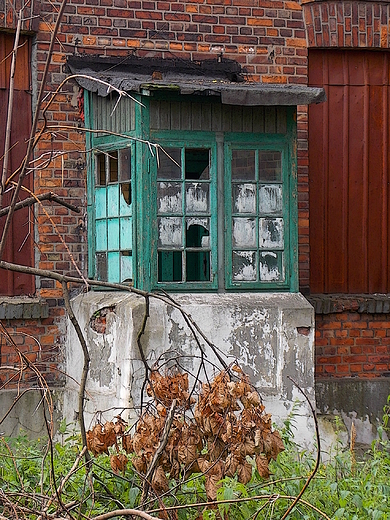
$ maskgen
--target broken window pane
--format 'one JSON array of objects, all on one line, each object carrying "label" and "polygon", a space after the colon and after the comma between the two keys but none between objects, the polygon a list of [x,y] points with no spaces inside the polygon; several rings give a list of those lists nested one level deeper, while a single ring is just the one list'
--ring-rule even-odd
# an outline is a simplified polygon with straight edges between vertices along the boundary
[{"label": "broken window pane", "polygon": [[259,195],[259,210],[261,214],[274,215],[281,214],[283,206],[282,191],[282,186],[277,184],[272,185],[264,185],[260,186]]},{"label": "broken window pane", "polygon": [[283,252],[266,251],[268,252],[260,252],[260,281],[284,281],[283,264]]},{"label": "broken window pane", "polygon": [[125,182],[130,180],[131,178],[131,155],[130,150],[128,147],[127,149],[123,149],[119,151],[120,165],[120,182]]},{"label": "broken window pane", "polygon": [[231,171],[233,180],[255,180],[255,150],[232,150],[232,156]]},{"label": "broken window pane", "polygon": [[158,282],[178,282],[182,281],[182,255],[181,251],[158,251]]},{"label": "broken window pane", "polygon": [[158,246],[182,246],[183,241],[182,224],[182,217],[162,217],[158,219]]},{"label": "broken window pane", "polygon": [[132,202],[132,198],[131,185],[130,183],[122,183],[121,185],[120,183],[121,197],[121,209],[123,205],[122,201],[128,206],[130,206]]},{"label": "broken window pane", "polygon": [[108,276],[107,269],[107,253],[103,252],[105,253],[96,253],[96,272],[97,280],[102,281],[107,281],[107,274]]},{"label": "broken window pane", "polygon": [[163,179],[181,179],[181,148],[164,148],[164,151],[160,150],[158,152],[158,178]]},{"label": "broken window pane", "polygon": [[233,184],[233,213],[249,213],[256,214],[256,184],[251,184],[246,183],[244,184]]},{"label": "broken window pane", "polygon": [[121,251],[121,282],[128,282],[132,281],[133,277],[132,262],[132,251]]},{"label": "broken window pane", "polygon": [[194,180],[208,180],[210,173],[210,149],[185,149],[185,179]]},{"label": "broken window pane", "polygon": [[259,218],[259,242],[261,248],[283,248],[284,244],[284,223],[282,218]]},{"label": "broken window pane", "polygon": [[169,213],[182,213],[182,192],[181,183],[158,182],[157,190],[158,204],[158,211],[160,214]]},{"label": "broken window pane", "polygon": [[257,246],[256,237],[256,220],[248,218],[233,218],[232,242],[234,247],[252,247],[252,248]]},{"label": "broken window pane", "polygon": [[186,213],[209,213],[209,184],[201,183],[186,183]]},{"label": "broken window pane", "polygon": [[113,152],[109,152],[108,156],[109,158],[109,181],[110,183],[114,183],[118,182],[118,153],[119,152],[115,151]]},{"label": "broken window pane", "polygon": [[210,251],[201,251],[197,252],[191,251],[186,251],[186,280],[190,282],[193,281],[210,281]]},{"label": "broken window pane", "polygon": [[106,160],[105,162],[106,157],[105,154],[100,154],[98,155],[97,156],[97,185],[104,186],[106,185]]},{"label": "broken window pane", "polygon": [[232,263],[233,273],[233,281],[257,281],[256,266],[256,251],[233,251]]},{"label": "broken window pane", "polygon": [[209,247],[210,224],[208,218],[186,218],[186,247]]},{"label": "broken window pane", "polygon": [[282,156],[280,151],[275,151],[269,150],[267,151],[259,151],[259,177],[261,181],[282,181]]}]

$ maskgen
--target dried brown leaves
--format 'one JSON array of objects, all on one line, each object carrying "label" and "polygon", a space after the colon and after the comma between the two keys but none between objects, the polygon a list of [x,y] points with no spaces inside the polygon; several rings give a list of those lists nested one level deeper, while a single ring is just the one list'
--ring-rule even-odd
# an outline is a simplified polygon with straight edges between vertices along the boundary
[{"label": "dried brown leaves", "polygon": [[248,378],[237,365],[231,369],[238,375],[234,382],[226,371],[220,372],[211,383],[204,383],[193,410],[194,418],[190,420],[184,413],[194,405],[195,401],[189,394],[188,375],[178,373],[162,375],[156,371],[152,372],[147,393],[155,399],[155,413],[144,413],[137,423],[133,437],[125,433],[126,425],[122,419],[117,417],[115,422],[108,422],[103,426],[98,424],[91,431],[87,432],[88,448],[95,456],[101,453],[109,453],[109,448],[115,446],[116,453],[111,458],[111,468],[117,473],[126,471],[127,457],[119,450],[134,454],[131,462],[138,473],[145,475],[160,443],[167,415],[167,411],[175,398],[177,402],[176,411],[168,437],[167,443],[159,458],[151,483],[154,492],[159,495],[169,490],[169,479],[186,478],[193,473],[201,472],[205,474],[207,495],[210,501],[216,499],[219,481],[226,476],[237,476],[240,483],[247,484],[251,479],[253,466],[249,460],[253,460],[259,473],[264,478],[269,478],[269,462],[285,449],[278,431],[272,431],[271,416],[265,412],[264,407],[258,394],[250,384]]}]

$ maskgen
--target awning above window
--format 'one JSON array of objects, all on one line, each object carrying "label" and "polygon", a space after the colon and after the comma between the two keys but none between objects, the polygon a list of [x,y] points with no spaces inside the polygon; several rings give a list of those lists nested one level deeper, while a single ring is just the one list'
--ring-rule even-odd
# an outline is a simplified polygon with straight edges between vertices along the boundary
[{"label": "awning above window", "polygon": [[141,58],[134,56],[119,58],[108,57],[106,58],[85,55],[69,57],[67,63],[72,74],[77,75],[76,79],[80,86],[103,97],[107,96],[113,90],[109,86],[128,92],[136,92],[146,95],[150,95],[155,91],[168,91],[188,95],[218,96],[223,104],[252,106],[259,105],[303,105],[322,102],[326,100],[324,89],[302,85],[268,84],[248,81],[245,72],[237,62],[221,58],[220,60],[207,60],[199,62],[174,59]]}]

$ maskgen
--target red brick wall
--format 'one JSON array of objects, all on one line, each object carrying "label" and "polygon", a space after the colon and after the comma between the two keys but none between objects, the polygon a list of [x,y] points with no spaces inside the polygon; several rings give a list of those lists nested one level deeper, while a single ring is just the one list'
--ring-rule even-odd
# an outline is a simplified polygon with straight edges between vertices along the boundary
[{"label": "red brick wall", "polygon": [[322,47],[354,48],[365,47],[388,48],[390,43],[389,34],[390,7],[388,2],[358,1],[331,1],[327,2],[306,0],[302,0],[304,7],[304,13],[309,47]]},{"label": "red brick wall", "polygon": [[327,377],[349,377],[372,378],[383,376],[390,377],[390,314],[373,314],[353,312],[344,312],[324,315],[316,314],[316,379]]}]

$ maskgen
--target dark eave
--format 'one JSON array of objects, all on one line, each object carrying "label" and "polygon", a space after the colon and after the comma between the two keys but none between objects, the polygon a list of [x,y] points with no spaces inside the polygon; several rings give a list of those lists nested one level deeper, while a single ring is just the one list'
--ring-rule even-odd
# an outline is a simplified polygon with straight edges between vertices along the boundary
[{"label": "dark eave", "polygon": [[[293,106],[324,102],[326,98],[324,89],[302,85],[268,84],[247,81],[245,72],[237,62],[225,59],[196,62],[182,60],[147,58],[139,58],[135,56],[130,56],[123,58],[106,58],[85,55],[69,57],[67,63],[70,71],[73,75],[77,75],[76,80],[80,86],[89,91],[96,92],[100,96],[107,96],[112,90],[110,86],[122,91],[139,93],[149,95],[154,91],[169,91],[187,95],[218,96],[223,104],[252,106],[259,105],[284,105]],[[104,82],[100,84],[97,80]]]}]

